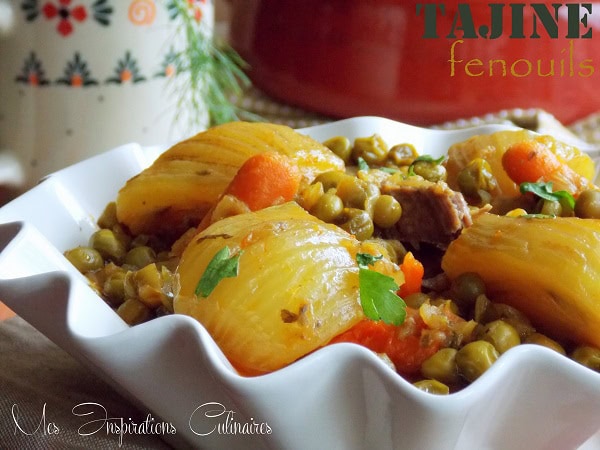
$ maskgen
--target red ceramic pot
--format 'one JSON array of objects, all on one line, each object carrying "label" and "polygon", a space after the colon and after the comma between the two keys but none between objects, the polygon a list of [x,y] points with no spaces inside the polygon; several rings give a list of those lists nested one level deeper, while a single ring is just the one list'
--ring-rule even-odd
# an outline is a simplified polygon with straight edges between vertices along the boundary
[{"label": "red ceramic pot", "polygon": [[[550,3],[542,4],[551,16],[534,10],[530,3],[495,2],[501,10],[493,12],[487,1],[463,2],[460,10],[457,2],[437,2],[426,7],[424,2],[404,0],[230,0],[232,8],[231,37],[233,46],[250,64],[249,74],[255,85],[283,101],[336,117],[377,115],[417,124],[430,124],[514,108],[543,108],[566,124],[600,109],[600,45],[594,42],[600,38],[600,29],[593,29],[595,14],[600,17],[600,10],[589,12],[582,4],[570,2],[558,5],[558,20],[554,20],[555,11]],[[435,28],[431,24],[434,10],[424,11],[435,7]],[[480,35],[486,30],[482,26],[488,26],[487,39]],[[429,37],[434,29],[438,37]],[[468,35],[474,29],[476,37]],[[583,37],[592,32],[592,38]]]}]

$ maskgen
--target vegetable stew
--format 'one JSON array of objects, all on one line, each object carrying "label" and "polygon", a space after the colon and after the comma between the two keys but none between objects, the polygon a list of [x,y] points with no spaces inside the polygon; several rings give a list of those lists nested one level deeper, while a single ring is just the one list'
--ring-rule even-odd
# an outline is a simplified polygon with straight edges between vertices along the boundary
[{"label": "vegetable stew", "polygon": [[452,146],[442,159],[419,153],[409,142],[387,143],[378,134],[351,140],[341,135],[320,143],[281,125],[234,122],[207,130],[167,150],[150,168],[128,181],[98,220],[99,229],[90,238],[89,245],[68,250],[64,255],[83,273],[100,295],[130,326],[172,313],[188,314],[203,323],[233,365],[244,375],[258,375],[279,369],[326,345],[347,341],[367,347],[419,388],[435,394],[449,394],[473,382],[515,345],[529,344],[543,345],[600,372],[600,258],[594,248],[600,244],[600,192],[591,179],[595,169],[591,159],[574,147],[524,130],[482,135]]}]

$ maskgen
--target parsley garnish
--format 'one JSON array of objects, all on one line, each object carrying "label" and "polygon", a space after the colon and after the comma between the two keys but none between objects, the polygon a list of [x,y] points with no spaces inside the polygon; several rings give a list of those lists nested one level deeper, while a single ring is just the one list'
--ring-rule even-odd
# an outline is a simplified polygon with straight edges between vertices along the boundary
[{"label": "parsley garnish", "polygon": [[359,172],[360,171],[368,171],[370,168],[367,162],[362,157],[358,157],[357,162]]},{"label": "parsley garnish", "polygon": [[573,196],[569,192],[564,190],[553,192],[552,188],[553,184],[552,182],[539,182],[535,183],[529,182],[520,183],[520,191],[523,195],[528,192],[532,193],[541,198],[549,201],[566,202],[572,210],[575,206],[575,201]]},{"label": "parsley garnish", "polygon": [[377,257],[369,254],[359,253],[356,258],[359,266],[359,289],[361,305],[366,316],[372,320],[380,320],[386,323],[394,325],[399,325],[405,320],[406,312],[406,304],[396,293],[399,287],[393,278],[370,269],[367,267],[383,257],[381,256]]},{"label": "parsley garnish", "polygon": [[195,295],[203,297],[208,297],[222,279],[225,278],[236,277],[238,273],[239,263],[239,259],[241,255],[241,251],[233,255],[231,255],[229,247],[226,246],[216,253],[209,263],[206,269],[198,283],[195,290]]},{"label": "parsley garnish", "polygon": [[359,266],[359,267],[367,269],[369,265],[374,265],[376,261],[383,259],[383,255],[375,256],[370,254],[364,253],[358,253],[356,257],[357,262]]},{"label": "parsley garnish", "polygon": [[445,155],[443,155],[437,159],[432,157],[431,155],[421,155],[416,158],[413,161],[410,165],[408,169],[408,176],[412,176],[416,175],[414,171],[414,167],[417,162],[426,162],[434,165],[438,165],[442,163],[445,159]]},{"label": "parsley garnish", "polygon": [[[366,161],[362,157],[358,157],[357,162],[358,170],[361,171],[369,171],[370,167]],[[384,172],[392,174],[399,172],[399,169],[388,167],[378,167],[376,168]]]}]

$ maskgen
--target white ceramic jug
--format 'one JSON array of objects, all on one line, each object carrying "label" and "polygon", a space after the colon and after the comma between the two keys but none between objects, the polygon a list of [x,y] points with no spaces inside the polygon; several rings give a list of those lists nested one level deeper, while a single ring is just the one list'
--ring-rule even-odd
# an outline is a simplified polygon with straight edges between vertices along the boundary
[{"label": "white ceramic jug", "polygon": [[[14,180],[28,188],[47,174],[88,157],[125,143],[161,144],[180,139],[199,130],[190,128],[189,112],[181,109],[174,59],[183,42],[177,32],[179,10],[173,0],[0,0],[0,168],[11,168]],[[210,34],[214,18],[214,8],[212,0],[179,1],[179,5],[186,5],[195,20],[204,22]]]}]

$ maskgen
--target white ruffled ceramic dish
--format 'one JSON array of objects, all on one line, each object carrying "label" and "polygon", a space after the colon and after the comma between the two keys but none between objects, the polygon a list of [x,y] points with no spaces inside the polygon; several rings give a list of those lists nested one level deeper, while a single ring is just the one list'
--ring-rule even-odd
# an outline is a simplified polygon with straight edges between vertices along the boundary
[{"label": "white ruffled ceramic dish", "polygon": [[[365,349],[347,343],[324,348],[282,370],[256,378],[238,376],[204,328],[191,317],[172,315],[130,328],[89,288],[84,278],[62,257],[62,251],[87,242],[95,227],[96,218],[126,180],[151,163],[161,148],[142,148],[131,143],[51,175],[32,190],[0,209],[0,298],[28,322],[152,413],[157,420],[172,423],[177,433],[162,436],[178,447],[208,448],[337,449],[555,449],[598,448],[597,432],[600,428],[600,375],[544,348],[526,345],[509,350],[488,372],[465,390],[442,398],[419,391]],[[458,131],[437,131],[425,130],[379,118],[361,117],[302,130],[320,140],[336,135],[365,136],[376,132],[389,142],[412,142],[421,153],[443,154],[450,144],[475,134],[495,131],[494,126]],[[211,418],[206,410],[219,411],[221,407],[234,413],[228,417],[237,424],[250,424],[251,434],[225,427],[227,414]]]}]

